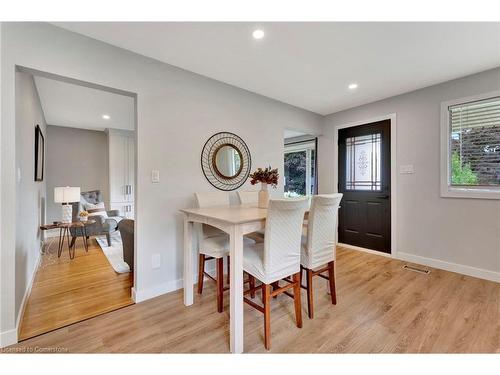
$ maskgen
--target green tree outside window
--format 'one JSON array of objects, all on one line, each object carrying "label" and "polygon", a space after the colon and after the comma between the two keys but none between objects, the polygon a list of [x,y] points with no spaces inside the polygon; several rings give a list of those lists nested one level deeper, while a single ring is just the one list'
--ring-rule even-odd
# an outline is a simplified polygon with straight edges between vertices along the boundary
[{"label": "green tree outside window", "polygon": [[453,152],[452,156],[451,165],[451,185],[477,185],[478,181],[477,175],[473,172],[471,168],[470,163],[462,163],[459,156],[457,152]]}]

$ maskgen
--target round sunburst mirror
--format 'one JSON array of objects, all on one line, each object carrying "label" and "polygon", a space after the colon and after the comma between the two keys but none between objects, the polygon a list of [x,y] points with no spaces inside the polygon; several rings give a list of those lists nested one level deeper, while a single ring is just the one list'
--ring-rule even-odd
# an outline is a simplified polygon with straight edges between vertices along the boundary
[{"label": "round sunburst mirror", "polygon": [[245,142],[238,136],[232,133],[226,132],[222,132],[214,135],[208,139],[203,148],[201,155],[201,164],[203,172],[208,181],[216,188],[226,191],[235,190],[245,183],[250,173],[251,167],[251,157],[250,152]]}]

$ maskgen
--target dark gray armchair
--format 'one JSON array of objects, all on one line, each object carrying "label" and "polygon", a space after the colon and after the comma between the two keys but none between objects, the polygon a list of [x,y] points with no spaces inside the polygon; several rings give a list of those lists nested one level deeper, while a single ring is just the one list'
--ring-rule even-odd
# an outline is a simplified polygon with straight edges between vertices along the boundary
[{"label": "dark gray armchair", "polygon": [[[89,225],[85,228],[87,237],[89,236],[102,235],[102,234],[106,235],[108,246],[111,246],[111,233],[117,230],[118,224],[123,218],[120,214],[119,210],[110,210],[106,212],[109,218],[99,215],[91,216],[89,220],[97,221],[93,224]],[[73,221],[77,221],[79,212],[84,210],[83,203],[87,202],[93,204],[103,202],[102,192],[99,190],[92,190],[94,191],[81,192],[81,201],[73,203]],[[82,236],[83,228],[70,228],[70,232],[72,236],[72,245],[75,241],[77,236]]]},{"label": "dark gray armchair", "polygon": [[124,260],[129,266],[132,272],[134,268],[134,220],[128,219],[122,219],[118,225],[118,226],[122,240],[123,248],[123,256]]}]

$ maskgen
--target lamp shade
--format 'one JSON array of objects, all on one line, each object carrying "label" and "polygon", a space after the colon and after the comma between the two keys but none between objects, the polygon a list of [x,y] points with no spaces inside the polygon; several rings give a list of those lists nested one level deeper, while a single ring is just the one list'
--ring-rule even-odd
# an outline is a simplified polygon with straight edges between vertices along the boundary
[{"label": "lamp shade", "polygon": [[72,187],[66,186],[68,187],[55,187],[54,190],[54,202],[57,203],[64,203],[79,202],[80,200],[80,187]]}]

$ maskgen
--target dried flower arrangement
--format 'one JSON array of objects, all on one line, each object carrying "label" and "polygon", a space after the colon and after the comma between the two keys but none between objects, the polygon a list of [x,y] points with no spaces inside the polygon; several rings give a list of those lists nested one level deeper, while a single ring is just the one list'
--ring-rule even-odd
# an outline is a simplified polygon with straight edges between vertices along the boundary
[{"label": "dried flower arrangement", "polygon": [[85,222],[88,220],[89,213],[86,211],[84,210],[79,213],[80,221]]},{"label": "dried flower arrangement", "polygon": [[251,184],[254,185],[260,182],[266,184],[270,185],[274,188],[276,188],[278,183],[279,176],[277,168],[273,169],[269,166],[264,169],[259,168],[250,175],[251,180]]}]

